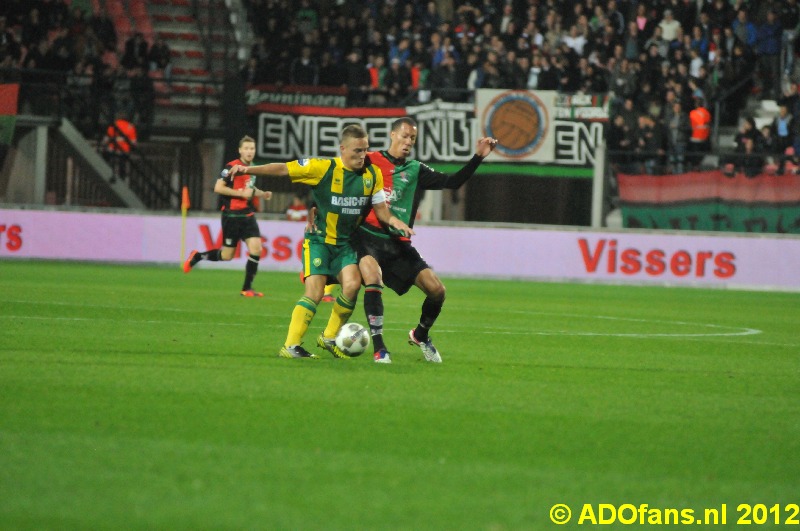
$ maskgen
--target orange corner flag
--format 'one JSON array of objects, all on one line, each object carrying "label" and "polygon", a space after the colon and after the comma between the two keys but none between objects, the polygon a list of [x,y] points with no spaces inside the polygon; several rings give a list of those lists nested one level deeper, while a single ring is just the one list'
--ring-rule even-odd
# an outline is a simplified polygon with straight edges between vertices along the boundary
[{"label": "orange corner flag", "polygon": [[182,189],[182,196],[181,207],[184,211],[190,208],[190,204],[188,187],[184,186]]}]

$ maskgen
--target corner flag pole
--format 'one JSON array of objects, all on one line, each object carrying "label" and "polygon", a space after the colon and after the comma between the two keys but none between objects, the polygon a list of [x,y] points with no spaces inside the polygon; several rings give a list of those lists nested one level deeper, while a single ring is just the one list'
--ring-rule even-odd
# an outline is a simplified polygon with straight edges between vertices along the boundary
[{"label": "corner flag pole", "polygon": [[187,213],[190,206],[189,194],[187,186],[183,186],[182,190],[181,211],[182,224],[181,225],[181,236],[180,259],[179,264],[182,264],[184,260],[186,237],[186,223]]}]

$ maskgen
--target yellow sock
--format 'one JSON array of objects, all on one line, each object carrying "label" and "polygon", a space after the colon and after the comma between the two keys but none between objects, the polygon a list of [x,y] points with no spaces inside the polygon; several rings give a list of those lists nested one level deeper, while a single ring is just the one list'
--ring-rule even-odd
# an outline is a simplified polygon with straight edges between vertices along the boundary
[{"label": "yellow sock", "polygon": [[301,344],[304,336],[316,312],[316,305],[312,300],[307,297],[302,297],[296,304],[292,313],[289,329],[285,343],[285,346],[293,346]]},{"label": "yellow sock", "polygon": [[327,284],[325,287],[324,291],[324,295],[332,295],[333,292],[336,286],[334,285],[336,284]]},{"label": "yellow sock", "polygon": [[355,302],[351,302],[341,294],[340,294],[334,303],[333,309],[327,325],[323,333],[324,338],[334,338],[341,327],[343,325],[348,321],[353,312],[355,306]]}]

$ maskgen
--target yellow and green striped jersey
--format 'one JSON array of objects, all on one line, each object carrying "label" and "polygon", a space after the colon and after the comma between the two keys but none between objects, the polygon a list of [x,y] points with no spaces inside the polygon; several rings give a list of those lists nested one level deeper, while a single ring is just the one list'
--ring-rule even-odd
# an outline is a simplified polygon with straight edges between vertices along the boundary
[{"label": "yellow and green striped jersey", "polygon": [[357,172],[345,167],[340,157],[330,159],[304,159],[288,162],[287,165],[292,182],[311,186],[312,198],[318,209],[314,220],[317,229],[315,233],[308,233],[305,237],[333,245],[347,242],[362,220],[371,205],[385,202],[383,177],[379,167],[369,164]]}]

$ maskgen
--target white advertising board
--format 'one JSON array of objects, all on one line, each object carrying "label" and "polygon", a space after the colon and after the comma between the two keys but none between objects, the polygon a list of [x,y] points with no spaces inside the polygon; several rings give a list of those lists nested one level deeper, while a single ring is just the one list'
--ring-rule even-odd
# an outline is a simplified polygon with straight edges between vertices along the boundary
[{"label": "white advertising board", "polygon": [[[517,228],[496,228],[471,224],[467,226],[417,226],[414,241],[423,256],[440,275],[543,280],[568,280],[608,282],[800,291],[800,238],[780,235],[733,235],[726,233],[599,231],[560,227],[524,226]],[[120,262],[169,263],[180,264],[182,222],[179,215],[138,215],[78,212],[0,209],[0,259],[53,259]],[[304,223],[262,220],[259,224],[265,244],[260,270],[299,271]],[[186,222],[186,252],[217,247],[222,239],[218,216],[189,216]],[[203,267],[243,267],[246,253],[241,245],[239,257],[228,263],[204,263]]]}]

